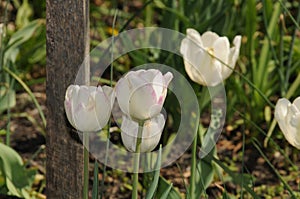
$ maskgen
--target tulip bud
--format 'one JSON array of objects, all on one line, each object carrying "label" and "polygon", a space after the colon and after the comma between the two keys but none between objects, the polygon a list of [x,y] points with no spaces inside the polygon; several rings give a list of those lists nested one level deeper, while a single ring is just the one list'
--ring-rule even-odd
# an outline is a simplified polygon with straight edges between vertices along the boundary
[{"label": "tulip bud", "polygon": [[278,100],[278,101],[275,108],[275,119],[276,119],[278,123],[280,128],[288,142],[295,147],[299,149],[300,149],[300,97],[297,97],[291,105],[290,101],[284,98]]},{"label": "tulip bud", "polygon": [[100,87],[91,86],[87,86],[71,85],[67,88],[64,105],[67,117],[72,126],[78,130],[82,132],[93,132],[101,130],[107,123],[110,117],[111,111],[115,96],[114,92],[112,88],[107,86]]},{"label": "tulip bud", "polygon": [[[149,152],[153,150],[157,145],[159,142],[165,124],[165,120],[164,115],[160,114],[155,117],[145,121],[142,128],[143,128],[142,131],[140,147],[140,152]],[[121,129],[121,137],[124,145],[128,150],[132,152],[136,152],[136,145],[138,138],[138,132],[139,126],[138,122],[131,120],[127,116],[123,115]]]},{"label": "tulip bud", "polygon": [[125,76],[119,80],[116,86],[116,95],[118,103],[122,112],[134,120],[146,120],[155,116],[160,113],[167,93],[167,88],[169,84],[173,77],[172,73],[169,72],[164,75],[158,70],[152,69],[147,70],[143,70],[133,71],[128,72]]},{"label": "tulip bud", "polygon": [[187,37],[182,40],[181,44],[180,51],[183,56],[184,60],[185,69],[189,77],[195,82],[201,85],[208,86],[215,86],[230,76],[234,68],[239,55],[239,53],[241,42],[241,36],[236,36],[233,41],[234,46],[230,49],[230,44],[227,37],[220,37],[215,33],[210,31],[206,32],[201,36],[196,30],[192,29],[187,29]]}]

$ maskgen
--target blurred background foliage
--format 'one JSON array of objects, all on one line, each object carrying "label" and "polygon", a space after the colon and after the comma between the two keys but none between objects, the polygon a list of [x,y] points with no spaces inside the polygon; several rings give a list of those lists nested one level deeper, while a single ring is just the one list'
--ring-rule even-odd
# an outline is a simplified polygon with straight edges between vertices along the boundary
[{"label": "blurred background foliage", "polygon": [[[212,188],[212,182],[220,182],[237,184],[236,190],[226,191],[226,187],[219,190],[223,198],[239,197],[252,195],[251,190],[266,198],[291,194],[300,190],[299,171],[300,159],[298,151],[293,149],[286,141],[273,119],[274,104],[281,96],[292,100],[300,95],[300,10],[299,1],[295,0],[288,1],[280,0],[192,0],[188,1],[182,0],[90,0],[90,24],[91,50],[101,42],[127,29],[147,27],[160,27],[172,29],[185,34],[186,28],[193,28],[202,33],[209,30],[228,37],[231,42],[235,35],[242,35],[242,43],[240,56],[235,71],[225,83],[227,95],[227,102],[226,125],[221,136],[221,143],[230,142],[235,151],[222,150],[220,143],[214,153],[227,164],[222,165],[216,161],[206,160],[206,166],[201,166],[202,172],[210,172],[202,189]],[[27,112],[16,108],[18,96],[24,92],[28,94],[39,115],[38,119],[29,115],[24,115],[33,127],[37,129],[39,134],[44,135],[45,119],[44,102],[38,99],[34,91],[42,86],[42,92],[45,92],[46,38],[46,1],[30,0],[13,0],[9,1],[1,0],[0,5],[0,115],[1,121],[0,140],[9,147],[11,143],[11,121]],[[188,78],[184,70],[182,57],[162,51],[144,49],[129,53],[114,61],[114,81],[118,79],[131,68],[146,63],[152,62],[161,63],[173,67]],[[0,157],[0,194],[9,194],[28,198],[28,192],[35,197],[44,192],[43,187],[28,189],[33,186],[32,172],[28,171],[28,183],[19,189],[9,189],[9,184],[4,179],[9,173],[3,163],[4,157]],[[180,121],[180,110],[175,96],[170,93],[165,105],[170,115],[167,127],[161,141],[165,145],[173,135]],[[198,96],[202,113],[201,120],[204,133],[209,124],[210,112],[210,107],[206,88],[202,88],[190,81]],[[266,180],[257,185],[254,176],[253,161],[262,160],[264,164],[279,180],[274,184]],[[124,175],[112,170],[107,172],[113,177],[122,176],[119,192],[126,192],[130,187],[130,183]],[[106,70],[102,84],[108,81],[110,72]],[[168,182],[160,179],[161,187],[165,188],[169,186]],[[21,171],[25,168],[19,160],[17,168]],[[244,177],[239,179],[235,172],[244,173]],[[117,17],[113,29],[113,19],[117,10]],[[248,188],[243,187],[244,180],[249,184]],[[285,192],[287,184],[293,188]],[[182,184],[180,191],[185,190]],[[221,172],[220,167],[226,172]],[[234,149],[234,145],[240,146]]]}]

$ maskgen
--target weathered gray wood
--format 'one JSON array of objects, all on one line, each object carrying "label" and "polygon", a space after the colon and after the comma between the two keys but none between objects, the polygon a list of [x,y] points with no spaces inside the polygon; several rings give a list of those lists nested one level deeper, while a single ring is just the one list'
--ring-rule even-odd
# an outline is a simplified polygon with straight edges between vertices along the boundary
[{"label": "weathered gray wood", "polygon": [[[48,199],[64,199],[66,198],[79,199],[83,198],[83,149],[82,144],[77,141],[73,138],[75,132],[72,132],[65,115],[64,108],[64,100],[66,88],[73,83],[79,68],[89,50],[88,30],[89,8],[89,0],[83,0],[69,1],[65,0],[46,0],[47,12],[47,82],[47,106],[48,110],[47,119],[47,135],[46,139],[47,153],[47,183],[46,190]],[[82,81],[89,81],[85,77],[89,74],[83,74]]]}]

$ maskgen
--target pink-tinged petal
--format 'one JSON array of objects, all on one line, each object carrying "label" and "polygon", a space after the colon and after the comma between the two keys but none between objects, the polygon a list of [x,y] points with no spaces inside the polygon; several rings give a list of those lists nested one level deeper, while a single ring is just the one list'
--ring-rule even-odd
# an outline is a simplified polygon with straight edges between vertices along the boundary
[{"label": "pink-tinged petal", "polygon": [[[151,117],[160,113],[164,99],[166,95],[166,91],[165,78],[159,70],[153,69],[147,70],[141,70],[130,72],[116,84],[116,93],[118,102],[122,112],[136,120],[143,120],[151,118]],[[128,90],[124,94],[128,95],[128,100],[120,98],[124,95],[120,92],[124,92],[124,90]],[[169,73],[166,77],[168,82],[171,78]],[[128,88],[121,88],[123,84],[127,86],[123,86]]]},{"label": "pink-tinged petal", "polygon": [[129,110],[130,116],[131,116],[137,119],[142,119],[142,120],[146,119],[150,117],[149,108],[154,104],[156,104],[157,99],[155,91],[153,88],[153,86],[152,82],[146,82],[145,79],[140,78],[140,77],[135,75],[131,75],[128,79],[128,83],[133,86],[132,87],[131,91],[130,89],[129,100]]},{"label": "pink-tinged petal", "polygon": [[156,95],[154,90],[151,84],[145,84],[143,85],[142,85],[138,88],[136,90],[132,91],[132,94],[130,98],[130,110],[129,108],[130,114],[131,116],[137,119],[144,120],[150,118],[152,115],[151,111],[151,107],[156,104]]},{"label": "pink-tinged petal", "polygon": [[210,31],[206,31],[208,32],[203,33],[201,37],[203,44],[203,46],[209,48],[213,47],[214,44],[216,40],[218,40],[219,37],[218,34],[215,33]]}]

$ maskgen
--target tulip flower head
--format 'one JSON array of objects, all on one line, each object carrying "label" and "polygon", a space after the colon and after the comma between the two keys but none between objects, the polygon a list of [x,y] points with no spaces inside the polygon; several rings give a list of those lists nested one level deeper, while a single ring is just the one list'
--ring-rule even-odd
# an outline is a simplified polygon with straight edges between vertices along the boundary
[{"label": "tulip flower head", "polygon": [[91,86],[87,86],[71,85],[67,88],[64,105],[67,117],[72,126],[78,130],[82,132],[93,132],[101,130],[107,123],[110,117],[111,111],[115,96],[114,92],[112,88],[107,86],[100,87]]},{"label": "tulip flower head", "polygon": [[278,123],[280,128],[288,142],[295,147],[299,149],[300,149],[300,96],[293,101],[293,103],[290,103],[290,101],[284,98],[278,100],[278,101],[275,108],[275,119],[276,119]]},{"label": "tulip flower head", "polygon": [[116,94],[117,100],[121,110],[125,114],[133,120],[140,121],[149,119],[157,115],[161,112],[162,107],[167,94],[167,88],[169,84],[173,77],[172,73],[168,72],[164,75],[158,70],[154,69],[147,70],[129,71],[124,77],[119,80],[116,86]]},{"label": "tulip flower head", "polygon": [[184,60],[185,69],[189,77],[195,82],[201,85],[208,86],[215,86],[230,76],[234,68],[239,55],[239,53],[241,42],[241,36],[236,36],[233,41],[233,47],[230,48],[230,44],[227,37],[219,37],[216,33],[209,31],[205,32],[202,36],[194,29],[187,29],[187,37],[182,40],[181,44],[180,51],[183,56]]},{"label": "tulip flower head", "polygon": [[[142,135],[141,137],[140,152],[144,153],[145,152],[149,152],[153,150],[157,145],[159,142],[165,124],[165,120],[164,115],[160,114],[155,117],[145,121],[143,127]],[[136,146],[138,135],[138,130],[139,126],[138,122],[134,121],[127,117],[128,116],[123,115],[122,123],[121,128],[121,137],[124,145],[128,150],[132,152],[136,152]]]}]

